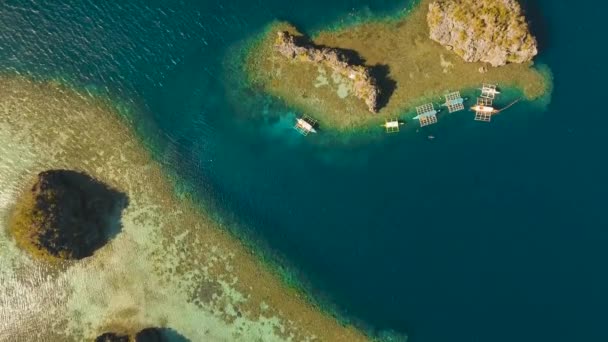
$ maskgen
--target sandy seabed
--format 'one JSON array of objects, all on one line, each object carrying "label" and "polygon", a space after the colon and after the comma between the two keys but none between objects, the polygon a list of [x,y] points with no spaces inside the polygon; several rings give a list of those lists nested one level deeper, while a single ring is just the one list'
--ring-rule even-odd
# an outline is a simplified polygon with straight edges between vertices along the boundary
[{"label": "sandy seabed", "polygon": [[[18,77],[0,77],[0,341],[87,341],[106,331],[133,332],[149,326],[169,327],[192,341],[360,341],[367,337],[353,328],[343,326],[311,305],[294,290],[288,288],[245,247],[186,199],[177,197],[161,168],[141,145],[129,127],[122,121],[109,101],[54,82],[40,82]],[[17,248],[6,228],[14,203],[40,171],[59,168],[83,171],[127,194],[130,202],[122,217],[122,230],[117,237],[91,257],[77,262],[54,266],[44,265]]]}]

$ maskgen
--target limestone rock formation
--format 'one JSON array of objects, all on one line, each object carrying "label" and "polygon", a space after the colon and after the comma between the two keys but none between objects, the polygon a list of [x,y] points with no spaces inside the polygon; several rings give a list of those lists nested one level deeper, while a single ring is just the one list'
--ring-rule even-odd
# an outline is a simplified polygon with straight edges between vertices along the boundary
[{"label": "limestone rock formation", "polygon": [[113,189],[83,173],[69,170],[49,170],[39,174],[35,183],[31,190],[25,193],[17,205],[9,226],[18,244],[36,256],[45,259],[80,259],[90,256],[101,247],[120,230],[120,219],[122,210],[127,206],[127,196]]},{"label": "limestone rock formation", "polygon": [[427,19],[430,30],[430,38],[453,51],[468,62],[485,62],[495,66],[500,66],[509,63],[523,63],[531,60],[538,53],[536,40],[531,34],[519,3],[515,0],[439,0],[430,3]]},{"label": "limestone rock formation", "polygon": [[284,31],[278,31],[277,38],[275,44],[276,50],[284,56],[288,58],[305,62],[322,64],[346,78],[352,80],[353,84],[353,89],[355,96],[365,102],[370,112],[377,113],[379,109],[379,102],[380,90],[377,80],[372,76],[370,68],[362,65],[358,65],[351,63],[345,55],[340,50],[331,48],[314,46],[308,42],[301,36],[296,36]]}]

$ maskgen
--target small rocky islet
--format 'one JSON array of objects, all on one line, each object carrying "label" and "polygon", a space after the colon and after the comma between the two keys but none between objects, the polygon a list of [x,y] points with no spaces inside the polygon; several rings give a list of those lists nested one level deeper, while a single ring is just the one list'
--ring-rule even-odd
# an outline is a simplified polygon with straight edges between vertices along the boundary
[{"label": "small rocky islet", "polygon": [[[472,89],[487,81],[521,89],[526,99],[534,99],[544,95],[550,87],[548,77],[532,66],[532,58],[538,54],[537,42],[532,34],[520,4],[515,0],[422,0],[415,9],[395,22],[368,22],[328,31],[321,31],[309,40],[289,23],[282,22],[271,25],[263,37],[250,48],[245,63],[245,70],[252,84],[284,100],[289,104],[318,118],[325,127],[344,129],[378,124],[377,112],[382,117],[395,117],[421,103],[423,99],[442,95],[447,91]],[[375,69],[383,69],[385,74],[378,76],[371,72]],[[344,96],[344,89],[354,96]]]},{"label": "small rocky islet", "polygon": [[33,186],[22,195],[16,206],[9,224],[9,229],[19,246],[36,258],[48,261],[67,260],[78,260],[90,256],[109,241],[121,228],[120,219],[122,211],[128,204],[128,197],[124,194],[82,172],[70,170],[48,170],[38,174]]},{"label": "small rocky islet", "polygon": [[94,342],[132,342],[131,337],[127,334],[118,333],[110,332],[106,332],[108,333],[104,333],[96,338]]},{"label": "small rocky islet", "polygon": [[143,329],[136,333],[131,334],[127,333],[107,332],[99,336],[95,340],[95,342],[186,342],[190,341],[178,333],[171,329],[165,328],[150,327]]}]

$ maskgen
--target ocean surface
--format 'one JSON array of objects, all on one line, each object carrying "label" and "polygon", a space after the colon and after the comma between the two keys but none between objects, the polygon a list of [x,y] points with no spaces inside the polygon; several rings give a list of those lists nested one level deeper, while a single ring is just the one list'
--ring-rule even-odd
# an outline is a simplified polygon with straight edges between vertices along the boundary
[{"label": "ocean surface", "polygon": [[555,81],[550,103],[521,103],[498,116],[489,125],[473,122],[471,112],[440,118],[440,124],[418,131],[411,127],[398,135],[384,136],[381,132],[326,134],[303,138],[290,128],[296,112],[279,101],[245,86],[239,67],[239,56],[246,44],[272,20],[285,18],[306,32],[395,14],[412,3],[408,1],[243,1],[41,1],[11,0],[0,3],[0,71],[61,80],[108,96],[131,110],[128,118],[146,144],[176,180],[180,192],[190,193],[214,208],[218,218],[279,262],[290,266],[289,274],[327,308],[371,331],[390,330],[409,334],[411,342],[535,342],[608,341],[608,272],[608,219],[605,215],[608,202],[607,113],[603,105],[608,55],[601,43],[608,4],[589,0],[577,2],[530,0],[525,3],[542,51],[537,61],[550,67]]}]

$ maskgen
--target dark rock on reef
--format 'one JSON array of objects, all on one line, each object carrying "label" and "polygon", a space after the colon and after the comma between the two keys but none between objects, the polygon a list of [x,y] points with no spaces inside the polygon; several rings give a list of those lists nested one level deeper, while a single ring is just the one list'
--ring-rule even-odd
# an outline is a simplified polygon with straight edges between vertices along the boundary
[{"label": "dark rock on reef", "polygon": [[291,59],[320,64],[326,66],[337,73],[353,82],[353,90],[356,97],[363,100],[366,104],[370,112],[377,113],[379,109],[380,88],[377,81],[371,72],[371,68],[353,63],[338,49],[315,46],[300,36],[296,36],[284,31],[278,31],[275,45],[275,49],[284,56]]},{"label": "dark rock on reef", "polygon": [[430,30],[430,38],[456,53],[468,62],[485,62],[495,66],[500,66],[509,63],[522,63],[530,61],[538,52],[536,39],[531,35],[520,5],[516,0],[439,0],[430,4],[427,19]]},{"label": "dark rock on reef", "polygon": [[108,332],[96,337],[95,342],[171,342],[188,342],[190,341],[178,333],[174,330],[167,328],[148,327],[140,331],[133,336],[128,334],[124,334],[112,332]]},{"label": "dark rock on reef", "polygon": [[136,342],[189,342],[189,340],[182,336],[174,330],[166,328],[146,328],[137,333],[135,338]]},{"label": "dark rock on reef", "polygon": [[18,206],[14,218],[11,223],[11,229],[18,243],[38,256],[49,256],[62,259],[80,259],[90,256],[119,232],[121,228],[120,219],[122,211],[128,204],[128,199],[126,195],[94,179],[86,174],[69,170],[49,170],[39,174],[36,183]]},{"label": "dark rock on reef", "polygon": [[105,333],[99,336],[95,339],[95,342],[130,342],[131,340],[129,336],[127,335],[120,334],[114,333],[108,332],[110,333]]}]

